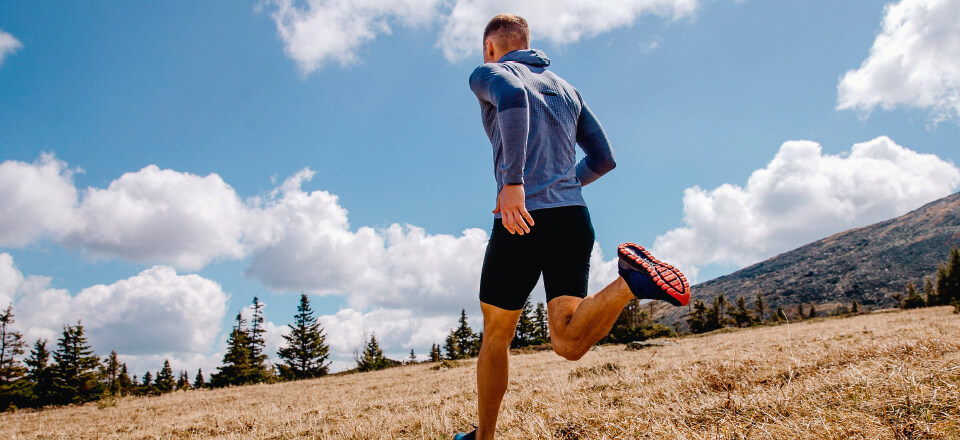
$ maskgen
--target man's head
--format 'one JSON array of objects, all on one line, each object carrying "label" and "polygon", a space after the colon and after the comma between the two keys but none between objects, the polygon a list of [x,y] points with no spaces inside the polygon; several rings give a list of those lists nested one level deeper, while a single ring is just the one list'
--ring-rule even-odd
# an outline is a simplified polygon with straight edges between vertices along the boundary
[{"label": "man's head", "polygon": [[521,17],[511,14],[498,14],[490,20],[485,29],[483,37],[484,42],[483,55],[485,63],[495,62],[507,53],[516,50],[530,48],[530,31],[526,20]]}]

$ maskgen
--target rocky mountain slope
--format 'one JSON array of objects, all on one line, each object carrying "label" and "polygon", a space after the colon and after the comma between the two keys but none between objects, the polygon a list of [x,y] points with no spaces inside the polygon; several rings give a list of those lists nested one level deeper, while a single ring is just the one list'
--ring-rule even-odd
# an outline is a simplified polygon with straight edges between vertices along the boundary
[{"label": "rocky mountain slope", "polygon": [[[953,194],[900,217],[864,227],[842,232],[727,275],[693,286],[694,301],[700,299],[709,304],[721,293],[732,304],[740,294],[752,305],[758,288],[771,312],[779,305],[794,313],[798,304],[818,304],[818,310],[823,311],[831,305],[851,304],[854,299],[869,309],[895,306],[896,301],[889,296],[904,291],[908,282],[920,283],[924,277],[934,277],[938,266],[946,259],[951,246],[960,246],[960,194]],[[657,303],[654,316],[667,325],[678,324],[684,329],[689,307],[679,308]]]}]

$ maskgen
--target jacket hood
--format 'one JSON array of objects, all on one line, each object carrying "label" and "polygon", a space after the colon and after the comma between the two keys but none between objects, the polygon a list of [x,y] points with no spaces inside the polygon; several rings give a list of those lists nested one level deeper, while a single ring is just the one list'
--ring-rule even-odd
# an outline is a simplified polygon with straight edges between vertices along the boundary
[{"label": "jacket hood", "polygon": [[518,62],[535,67],[546,67],[550,65],[550,59],[542,51],[534,49],[523,49],[521,50],[514,50],[504,55],[498,62],[501,63],[511,61]]}]

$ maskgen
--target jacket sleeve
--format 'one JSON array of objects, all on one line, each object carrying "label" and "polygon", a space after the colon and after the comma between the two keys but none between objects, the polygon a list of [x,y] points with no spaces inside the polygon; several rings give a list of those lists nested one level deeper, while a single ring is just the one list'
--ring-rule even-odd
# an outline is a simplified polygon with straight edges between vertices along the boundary
[{"label": "jacket sleeve", "polygon": [[469,79],[471,88],[481,102],[489,103],[497,109],[497,121],[502,141],[502,154],[500,169],[504,184],[522,184],[529,130],[529,108],[527,92],[518,78],[497,64],[490,63],[477,67]]},{"label": "jacket sleeve", "polygon": [[576,140],[586,155],[576,166],[576,175],[582,186],[588,185],[615,168],[616,164],[613,150],[605,133],[597,118],[581,98],[582,108],[577,127]]}]

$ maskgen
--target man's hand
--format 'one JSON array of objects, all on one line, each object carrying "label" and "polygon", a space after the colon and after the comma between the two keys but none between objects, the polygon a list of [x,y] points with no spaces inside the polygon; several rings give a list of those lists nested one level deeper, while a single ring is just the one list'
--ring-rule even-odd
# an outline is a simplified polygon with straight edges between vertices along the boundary
[{"label": "man's hand", "polygon": [[534,226],[534,222],[532,217],[526,209],[525,204],[525,195],[524,188],[522,184],[516,185],[505,185],[498,196],[497,201],[497,206],[493,213],[501,213],[502,222],[505,228],[512,234],[518,233],[522,235],[530,232],[530,227]]}]

